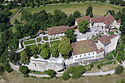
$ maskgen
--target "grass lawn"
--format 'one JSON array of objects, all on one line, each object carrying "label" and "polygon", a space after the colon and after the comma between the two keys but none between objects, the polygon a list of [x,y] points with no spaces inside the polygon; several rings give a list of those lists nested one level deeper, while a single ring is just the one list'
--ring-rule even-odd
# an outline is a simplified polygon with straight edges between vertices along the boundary
[{"label": "grass lawn", "polygon": [[71,14],[75,11],[77,10],[81,12],[81,14],[85,14],[86,12],[87,7],[90,5],[92,5],[94,10],[94,15],[102,15],[107,14],[105,13],[109,10],[113,10],[118,11],[122,9],[120,8],[124,8],[123,7],[115,5],[107,4],[109,3],[95,2],[85,2],[81,3],[77,3],[63,4],[53,4],[45,6],[43,6],[32,8],[24,8],[31,13],[33,13],[43,10],[43,9],[50,13],[52,13],[55,9],[59,9],[66,13],[67,15]]},{"label": "grass lawn", "polygon": [[34,40],[26,40],[28,41],[24,41],[24,43],[25,45],[30,44],[36,43],[36,41]]},{"label": "grass lawn", "polygon": [[56,43],[57,44],[58,43],[59,45],[60,41],[61,40],[56,40],[58,41],[51,41],[50,43],[51,45]]},{"label": "grass lawn", "polygon": [[120,75],[115,75],[101,76],[102,77],[98,76],[88,76],[82,77],[78,79],[74,80],[76,79],[70,79],[66,81],[65,81],[60,78],[56,79],[57,78],[49,79],[36,78],[32,77],[25,78],[20,74],[17,73],[17,72],[14,72],[10,73],[4,73],[4,75],[2,77],[6,80],[8,81],[5,83],[116,83],[116,81],[123,79],[125,77],[125,73],[124,73]]}]

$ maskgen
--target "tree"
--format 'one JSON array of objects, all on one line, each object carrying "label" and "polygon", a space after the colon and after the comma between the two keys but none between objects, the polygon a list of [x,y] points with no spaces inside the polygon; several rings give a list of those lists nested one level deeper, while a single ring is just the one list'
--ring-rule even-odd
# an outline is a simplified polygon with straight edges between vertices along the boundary
[{"label": "tree", "polygon": [[70,39],[66,37],[62,37],[61,40],[60,45],[59,43],[58,49],[59,53],[61,53],[63,55],[69,55],[70,51],[71,53],[72,48],[70,43]]},{"label": "tree", "polygon": [[35,44],[35,46],[31,46],[30,48],[31,52],[31,55],[35,55],[38,54],[38,48]]},{"label": "tree", "polygon": [[[82,76],[82,74],[87,70],[82,66],[76,66],[78,67],[74,67],[72,73],[71,71],[72,75],[72,78],[75,79],[76,79]],[[76,71],[77,71],[77,72],[76,73]]]},{"label": "tree", "polygon": [[22,10],[21,13],[21,20],[31,21],[30,20],[32,16],[31,13],[27,12],[26,10]]},{"label": "tree", "polygon": [[59,55],[58,48],[59,42],[55,42],[57,43],[54,43],[51,45],[50,52],[53,57],[58,57]]},{"label": "tree", "polygon": [[24,50],[22,53],[21,51],[20,58],[20,62],[25,64],[29,62],[29,60],[26,52]]},{"label": "tree", "polygon": [[9,73],[13,71],[13,70],[10,65],[9,63],[10,62],[6,63],[4,67],[5,71],[7,71]]},{"label": "tree", "polygon": [[73,30],[68,30],[65,32],[65,36],[70,39],[71,42],[75,42],[76,40],[76,33],[75,35]]},{"label": "tree", "polygon": [[54,10],[54,14],[52,20],[53,18],[53,21],[54,25],[58,25],[56,26],[60,25],[64,25],[65,23],[65,19],[66,21],[67,15],[65,13],[60,10]]},{"label": "tree", "polygon": [[19,69],[20,72],[25,75],[29,75],[28,74],[30,71],[27,66],[20,66]]},{"label": "tree", "polygon": [[86,12],[86,16],[94,17],[93,16],[93,7],[91,5],[87,8]]},{"label": "tree", "polygon": [[69,17],[67,17],[66,21],[66,25],[71,26],[73,26],[75,23],[75,19],[71,13]]},{"label": "tree", "polygon": [[88,27],[89,23],[88,21],[83,21],[78,24],[80,26],[78,28],[81,33],[85,33],[87,30],[89,26]]},{"label": "tree", "polygon": [[73,16],[75,19],[80,17],[81,15],[82,14],[78,11],[75,11],[73,14]]},{"label": "tree", "polygon": [[49,51],[44,49],[40,52],[40,56],[45,59],[48,59],[50,57],[49,52]]},{"label": "tree", "polygon": [[18,53],[13,52],[13,54],[12,52],[9,58],[10,61],[15,64],[20,60],[20,57]]},{"label": "tree", "polygon": [[54,70],[50,70],[50,69],[44,72],[49,75],[51,76],[49,77],[53,77],[52,78],[56,76],[56,72]]},{"label": "tree", "polygon": [[124,72],[124,70],[123,66],[118,66],[115,70],[115,74],[120,74]]}]

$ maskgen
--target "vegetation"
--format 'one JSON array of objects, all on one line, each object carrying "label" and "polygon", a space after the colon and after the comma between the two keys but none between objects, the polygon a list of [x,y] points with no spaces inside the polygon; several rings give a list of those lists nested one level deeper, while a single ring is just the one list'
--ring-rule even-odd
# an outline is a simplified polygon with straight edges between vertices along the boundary
[{"label": "vegetation", "polygon": [[43,36],[43,40],[48,41],[48,37],[46,35],[44,38]]},{"label": "vegetation", "polygon": [[37,38],[37,42],[40,42],[41,40],[41,38]]},{"label": "vegetation", "polygon": [[70,39],[71,42],[75,42],[76,40],[76,35],[75,35],[73,30],[68,30],[65,32],[65,36]]},{"label": "vegetation", "polygon": [[4,71],[4,67],[2,66],[0,66],[0,75],[2,75]]},{"label": "vegetation", "polygon": [[25,46],[26,45],[36,43],[36,41],[34,40],[26,40],[28,41],[24,41]]},{"label": "vegetation", "polygon": [[124,70],[123,66],[118,66],[115,70],[115,74],[120,74],[124,72]]},{"label": "vegetation", "polygon": [[86,12],[86,16],[94,17],[93,16],[93,7],[91,5],[87,8]]},{"label": "vegetation", "polygon": [[29,67],[24,66],[20,66],[19,69],[20,72],[26,76],[27,76],[30,71],[28,68]]},{"label": "vegetation", "polygon": [[70,53],[72,49],[70,42],[70,39],[65,37],[62,37],[60,42],[58,46],[58,50],[60,54],[61,53],[65,58],[68,58]]},{"label": "vegetation", "polygon": [[58,57],[59,56],[58,47],[59,43],[57,41],[55,44],[54,42],[51,46],[50,51],[52,56],[54,57]]},{"label": "vegetation", "polygon": [[[73,66],[71,67],[65,71],[62,77],[63,80],[67,80],[71,77],[74,79],[76,79],[82,76],[82,74],[87,70],[82,66]],[[77,71],[77,72],[76,73],[76,71]]]},{"label": "vegetation", "polygon": [[40,56],[45,59],[48,59],[49,57],[49,51],[47,50],[43,50],[40,52]]},{"label": "vegetation", "polygon": [[21,51],[20,58],[20,62],[25,64],[29,62],[29,60],[26,52],[24,50],[22,53]]},{"label": "vegetation", "polygon": [[78,28],[81,33],[85,33],[88,29],[89,25],[89,22],[87,21],[83,21],[78,24],[80,26]]},{"label": "vegetation", "polygon": [[49,75],[50,75],[51,79],[52,78],[56,76],[56,72],[53,70],[48,70],[44,72]]}]

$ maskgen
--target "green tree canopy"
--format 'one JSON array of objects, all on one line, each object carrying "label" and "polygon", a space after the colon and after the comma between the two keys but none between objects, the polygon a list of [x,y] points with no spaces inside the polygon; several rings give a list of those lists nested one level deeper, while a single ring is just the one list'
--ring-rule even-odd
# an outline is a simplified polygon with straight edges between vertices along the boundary
[{"label": "green tree canopy", "polygon": [[94,17],[93,16],[93,7],[90,5],[86,10],[86,16]]},{"label": "green tree canopy", "polygon": [[42,58],[47,59],[50,57],[49,52],[48,50],[44,49],[45,50],[41,50],[40,55]]},{"label": "green tree canopy", "polygon": [[84,33],[86,32],[89,27],[89,22],[87,21],[83,21],[78,24],[79,25],[78,30],[79,28],[79,32]]},{"label": "green tree canopy", "polygon": [[76,40],[76,33],[75,35],[73,30],[67,30],[65,33],[66,37],[70,39],[71,42],[75,42]]},{"label": "green tree canopy", "polygon": [[115,70],[115,74],[120,74],[124,72],[124,70],[123,66],[118,66]]},{"label": "green tree canopy", "polygon": [[20,72],[25,75],[29,75],[28,74],[30,71],[27,66],[20,66],[19,69]]},{"label": "green tree canopy", "polygon": [[24,50],[22,53],[21,51],[20,58],[20,62],[25,64],[29,62],[29,60],[26,52]]},{"label": "green tree canopy", "polygon": [[56,43],[52,44],[52,45],[50,49],[51,55],[54,57],[58,57],[59,56],[58,47],[59,43]]},{"label": "green tree canopy", "polygon": [[73,14],[73,16],[75,19],[80,17],[81,15],[82,14],[78,11],[75,11]]},{"label": "green tree canopy", "polygon": [[70,43],[70,39],[66,37],[62,37],[61,40],[61,41],[58,47],[59,52],[63,55],[69,55],[70,51],[71,53],[72,48]]},{"label": "green tree canopy", "polygon": [[52,78],[56,76],[56,72],[54,70],[50,70],[50,69],[44,72],[49,75],[51,76],[49,77],[53,77]]}]

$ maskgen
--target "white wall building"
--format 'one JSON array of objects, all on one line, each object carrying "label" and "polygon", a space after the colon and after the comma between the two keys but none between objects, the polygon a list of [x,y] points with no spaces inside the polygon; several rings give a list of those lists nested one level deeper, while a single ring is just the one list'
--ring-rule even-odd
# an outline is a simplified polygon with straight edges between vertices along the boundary
[{"label": "white wall building", "polygon": [[111,29],[115,28],[119,29],[121,24],[121,21],[120,20],[116,21],[112,15],[108,14],[108,15],[104,17],[105,16],[95,17],[91,18],[88,16],[81,17],[76,19],[75,24],[75,25],[79,25],[77,24],[85,20],[90,22],[90,29],[96,27],[101,28],[105,31],[109,31]]},{"label": "white wall building", "polygon": [[81,40],[83,41],[79,41],[72,44],[73,51],[72,54],[73,56],[70,58],[74,61],[79,62],[83,62],[87,60],[96,60],[102,58],[104,58],[104,49],[100,48],[101,49],[98,49],[94,41],[92,40]]},{"label": "white wall building", "polygon": [[115,35],[111,35],[109,36],[105,35],[99,38],[98,43],[96,43],[96,44],[99,49],[101,48],[105,49],[105,53],[107,54],[107,53],[111,52],[116,49],[118,41],[120,37],[121,36],[117,35],[113,34]]},{"label": "white wall building", "polygon": [[55,27],[47,28],[48,34],[50,36],[48,36],[50,39],[55,38],[61,38],[59,37],[66,35],[64,33],[67,29],[67,27],[65,26],[57,26]]}]

